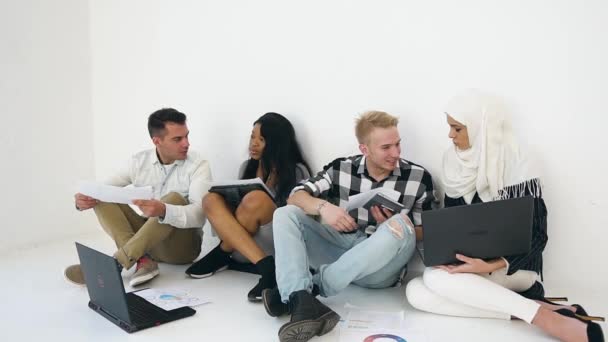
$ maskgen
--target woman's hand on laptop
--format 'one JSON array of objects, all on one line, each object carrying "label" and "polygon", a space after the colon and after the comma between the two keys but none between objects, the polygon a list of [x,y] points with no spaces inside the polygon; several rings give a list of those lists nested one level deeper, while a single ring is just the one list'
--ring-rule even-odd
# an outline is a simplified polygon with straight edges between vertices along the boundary
[{"label": "woman's hand on laptop", "polygon": [[459,265],[446,265],[436,266],[439,268],[450,273],[490,273],[507,266],[503,258],[496,259],[488,262],[481,259],[468,257],[460,254],[456,254],[456,258],[464,263]]}]

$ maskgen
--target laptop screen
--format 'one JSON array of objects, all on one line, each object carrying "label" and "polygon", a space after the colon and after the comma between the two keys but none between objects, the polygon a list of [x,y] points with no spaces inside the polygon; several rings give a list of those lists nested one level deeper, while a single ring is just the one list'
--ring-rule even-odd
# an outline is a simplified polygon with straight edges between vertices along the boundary
[{"label": "laptop screen", "polygon": [[129,313],[122,279],[118,265],[115,259],[81,244],[77,243],[76,244],[81,266],[91,302],[99,306],[107,313],[125,322],[130,322]]}]

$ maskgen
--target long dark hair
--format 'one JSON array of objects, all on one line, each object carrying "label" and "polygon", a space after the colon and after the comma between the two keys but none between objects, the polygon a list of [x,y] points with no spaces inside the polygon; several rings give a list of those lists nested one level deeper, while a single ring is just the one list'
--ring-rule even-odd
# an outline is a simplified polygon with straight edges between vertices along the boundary
[{"label": "long dark hair", "polygon": [[260,162],[262,163],[263,177],[265,183],[274,169],[277,179],[276,186],[276,201],[280,206],[285,204],[291,190],[296,184],[296,163],[302,163],[310,173],[310,170],[302,155],[300,148],[296,140],[295,131],[290,121],[278,113],[270,112],[263,115],[255,121],[253,125],[260,124],[260,130],[265,142],[265,146],[262,152],[260,160],[250,159],[247,163],[242,179],[250,179],[256,177],[257,170]]}]

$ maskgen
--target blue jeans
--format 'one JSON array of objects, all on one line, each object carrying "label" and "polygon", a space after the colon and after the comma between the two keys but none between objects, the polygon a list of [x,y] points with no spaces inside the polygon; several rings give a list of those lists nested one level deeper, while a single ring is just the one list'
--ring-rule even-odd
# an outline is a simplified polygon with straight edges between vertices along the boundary
[{"label": "blue jeans", "polygon": [[[348,234],[340,233],[330,226],[319,223],[297,206],[287,205],[275,211],[273,220],[277,283],[283,302],[287,302],[291,293],[301,290],[311,291],[314,284],[318,285],[322,296],[334,296],[351,283],[368,288],[385,288],[394,285],[399,279],[401,272],[413,254],[415,247],[415,232],[407,227],[402,218],[397,214],[379,226],[375,233],[369,237],[361,230]],[[310,272],[311,261],[319,265],[318,273],[313,276]]]}]

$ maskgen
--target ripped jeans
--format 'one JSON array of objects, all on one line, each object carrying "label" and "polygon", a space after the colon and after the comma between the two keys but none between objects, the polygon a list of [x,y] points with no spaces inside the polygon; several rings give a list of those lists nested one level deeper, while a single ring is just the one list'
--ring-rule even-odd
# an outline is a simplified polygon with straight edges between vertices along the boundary
[{"label": "ripped jeans", "polygon": [[[319,223],[298,207],[290,205],[275,210],[273,221],[277,282],[283,303],[287,302],[291,293],[301,290],[311,291],[314,283],[319,287],[321,295],[326,297],[335,295],[352,283],[367,288],[385,288],[394,285],[399,279],[401,272],[413,254],[415,247],[415,234],[413,229],[407,227],[402,217],[397,214],[379,226],[375,233],[368,237],[362,230],[349,234],[341,233],[329,226]],[[319,271],[313,276],[309,270],[311,266]]]}]

